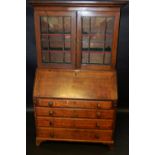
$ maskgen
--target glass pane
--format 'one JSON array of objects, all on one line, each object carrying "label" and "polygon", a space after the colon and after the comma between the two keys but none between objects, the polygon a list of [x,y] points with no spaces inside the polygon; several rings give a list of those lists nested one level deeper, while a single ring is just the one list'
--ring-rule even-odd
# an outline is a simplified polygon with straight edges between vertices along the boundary
[{"label": "glass pane", "polygon": [[82,24],[83,24],[82,29],[83,34],[88,34],[90,31],[90,17],[83,17]]},{"label": "glass pane", "polygon": [[65,33],[70,33],[71,31],[71,22],[70,17],[64,17],[64,29]]},{"label": "glass pane", "polygon": [[49,31],[51,33],[63,33],[63,17],[48,17]]},{"label": "glass pane", "polygon": [[64,46],[64,37],[62,36],[49,36],[50,46],[50,50],[63,50]]},{"label": "glass pane", "polygon": [[50,59],[50,54],[48,50],[43,50],[42,52],[42,56],[43,62],[48,63]]},{"label": "glass pane", "polygon": [[91,32],[94,33],[100,33],[104,34],[105,33],[106,23],[106,18],[104,17],[91,17]]},{"label": "glass pane", "polygon": [[99,64],[103,64],[103,53],[93,52],[91,52],[90,55],[90,63],[95,64],[95,63]]},{"label": "glass pane", "polygon": [[41,40],[42,58],[42,62],[45,63],[62,63],[66,64],[71,63],[71,17],[65,17],[45,16],[41,16],[40,18],[40,22]]},{"label": "glass pane", "polygon": [[41,40],[42,42],[42,49],[47,50],[49,49],[49,43],[48,36],[42,36]]},{"label": "glass pane", "polygon": [[46,17],[41,17],[40,21],[41,19],[41,32],[43,33],[47,33],[48,31],[48,18]]},{"label": "glass pane", "polygon": [[110,65],[111,63],[112,42],[113,37],[114,21],[114,17],[91,17],[84,17],[86,16],[82,17],[82,38],[81,42],[82,48],[82,64],[91,64],[106,65]]}]

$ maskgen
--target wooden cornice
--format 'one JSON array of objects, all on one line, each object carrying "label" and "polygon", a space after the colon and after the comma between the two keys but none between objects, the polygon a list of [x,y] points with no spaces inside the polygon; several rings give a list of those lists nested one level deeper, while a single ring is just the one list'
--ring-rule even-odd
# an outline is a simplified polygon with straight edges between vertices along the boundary
[{"label": "wooden cornice", "polygon": [[92,0],[85,1],[79,1],[81,0],[77,1],[71,0],[72,1],[66,0],[68,1],[60,0],[55,1],[57,0],[32,0],[30,1],[29,1],[32,6],[77,6],[75,7],[80,6],[78,7],[87,6],[95,6],[95,7],[99,6],[102,7],[100,6],[115,7],[120,7],[124,5],[128,4],[128,0],[109,0],[91,1]]}]

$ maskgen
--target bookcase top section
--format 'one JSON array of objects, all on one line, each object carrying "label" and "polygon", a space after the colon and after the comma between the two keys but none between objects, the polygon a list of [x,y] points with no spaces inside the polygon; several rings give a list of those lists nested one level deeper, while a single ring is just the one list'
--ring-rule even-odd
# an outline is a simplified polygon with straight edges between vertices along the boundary
[{"label": "bookcase top section", "polygon": [[66,0],[68,1],[62,0],[31,0],[28,2],[34,6],[82,6],[80,7],[84,6],[82,7],[87,6],[101,6],[116,7],[116,6],[120,7],[124,5],[128,4],[128,0],[96,0],[98,1],[90,0],[84,0],[86,1],[78,0]]},{"label": "bookcase top section", "polygon": [[117,85],[116,72],[114,71],[108,71],[100,72],[90,71],[70,70],[57,70],[41,69],[37,69],[36,74],[34,87],[33,96],[35,97],[56,98],[68,99],[72,99],[101,100],[117,100]]}]

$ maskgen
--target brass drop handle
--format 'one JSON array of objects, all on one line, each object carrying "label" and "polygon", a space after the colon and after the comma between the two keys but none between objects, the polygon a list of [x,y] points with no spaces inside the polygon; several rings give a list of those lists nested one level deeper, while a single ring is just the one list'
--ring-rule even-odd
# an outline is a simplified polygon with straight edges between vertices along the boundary
[{"label": "brass drop handle", "polygon": [[94,137],[97,139],[99,139],[99,135],[97,134],[96,133]]},{"label": "brass drop handle", "polygon": [[101,116],[101,112],[97,112],[96,114],[98,118],[99,117]]},{"label": "brass drop handle", "polygon": [[101,108],[101,104],[99,102],[97,105],[97,108]]},{"label": "brass drop handle", "polygon": [[54,102],[48,102],[48,106],[51,107],[52,107],[53,103]]},{"label": "brass drop handle", "polygon": [[49,111],[49,115],[52,116],[54,113],[54,111]]}]

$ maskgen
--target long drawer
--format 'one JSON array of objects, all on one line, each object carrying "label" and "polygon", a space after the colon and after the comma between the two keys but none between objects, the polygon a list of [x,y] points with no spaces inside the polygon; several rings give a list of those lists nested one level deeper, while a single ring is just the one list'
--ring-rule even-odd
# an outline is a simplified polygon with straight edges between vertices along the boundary
[{"label": "long drawer", "polygon": [[83,129],[81,128],[88,129],[112,129],[113,125],[113,120],[94,119],[87,119],[71,118],[64,118],[48,117],[37,117],[36,120],[37,126],[40,127],[48,127],[65,128],[76,128]]},{"label": "long drawer", "polygon": [[51,107],[60,108],[58,107],[62,108],[60,107],[76,108],[88,108],[92,109],[96,108],[101,109],[108,109],[112,108],[112,102],[110,101],[92,101],[76,100],[64,100],[48,99],[38,99],[36,106],[47,107]]},{"label": "long drawer", "polygon": [[66,108],[52,108],[40,107],[36,107],[36,115],[39,116],[44,116],[59,117],[63,117],[80,118],[99,118],[108,119],[112,119],[114,118],[115,110],[111,109],[112,110],[100,110],[86,109],[82,109]]},{"label": "long drawer", "polygon": [[112,139],[112,130],[97,130],[81,129],[72,129],[56,128],[51,128],[53,129],[47,128],[37,128],[37,137],[42,138],[46,138],[61,139],[65,139],[82,140],[93,140],[97,141],[95,140],[104,141],[111,141]]}]

